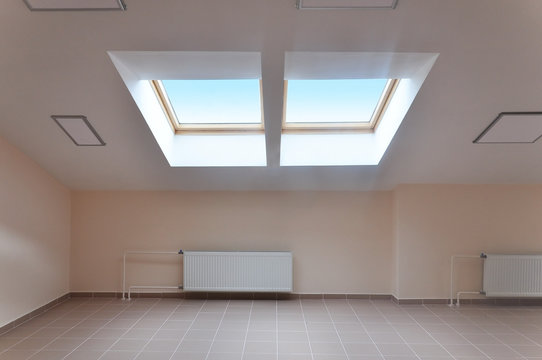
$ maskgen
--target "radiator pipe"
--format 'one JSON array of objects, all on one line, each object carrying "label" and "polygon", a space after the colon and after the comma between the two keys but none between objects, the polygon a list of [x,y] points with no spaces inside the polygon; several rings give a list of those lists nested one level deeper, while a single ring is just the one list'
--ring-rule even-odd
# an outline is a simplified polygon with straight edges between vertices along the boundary
[{"label": "radiator pipe", "polygon": [[[449,306],[453,306],[453,301],[454,297],[453,293],[454,281],[454,267],[455,259],[464,258],[481,258],[483,259],[487,257],[484,253],[482,253],[478,256],[470,255],[455,255],[451,256],[451,262],[450,283],[450,299]],[[461,292],[464,293],[466,292]]]},{"label": "radiator pipe", "polygon": [[475,292],[477,291],[461,291],[457,293],[457,295],[456,306],[460,307],[460,295],[463,294],[483,294],[483,292],[481,291]]},{"label": "radiator pipe", "polygon": [[[183,250],[181,249],[178,251],[143,251],[125,250],[123,254],[123,269],[122,292],[122,300],[126,300],[126,256],[130,254],[165,254],[180,255],[184,254]],[[128,299],[130,299],[129,290],[128,292]]]}]

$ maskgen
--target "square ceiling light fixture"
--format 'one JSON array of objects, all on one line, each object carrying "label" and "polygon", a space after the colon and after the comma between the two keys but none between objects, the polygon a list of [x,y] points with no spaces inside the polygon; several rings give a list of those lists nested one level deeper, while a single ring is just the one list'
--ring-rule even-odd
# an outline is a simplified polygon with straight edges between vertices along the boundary
[{"label": "square ceiling light fixture", "polygon": [[398,0],[297,0],[296,5],[298,9],[395,9]]},{"label": "square ceiling light fixture", "polygon": [[126,10],[126,6],[123,0],[23,0],[31,11],[74,11],[97,10]]},{"label": "square ceiling light fixture", "polygon": [[501,112],[496,119],[472,142],[483,144],[525,143],[535,143],[542,135],[542,112]]},{"label": "square ceiling light fixture", "polygon": [[106,145],[95,129],[92,126],[86,117],[81,115],[52,115],[51,117],[69,138],[78,146],[102,146]]}]

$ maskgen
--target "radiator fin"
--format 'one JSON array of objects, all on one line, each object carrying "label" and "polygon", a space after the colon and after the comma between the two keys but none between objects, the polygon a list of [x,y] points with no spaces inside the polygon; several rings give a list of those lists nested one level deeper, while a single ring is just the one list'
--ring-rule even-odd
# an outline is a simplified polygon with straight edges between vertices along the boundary
[{"label": "radiator fin", "polygon": [[483,289],[487,296],[492,297],[542,297],[542,256],[538,255],[496,255],[488,254],[484,262],[484,266]]},{"label": "radiator fin", "polygon": [[185,251],[183,261],[183,285],[185,291],[228,291],[251,292],[292,292],[292,256],[290,252],[219,252]]}]

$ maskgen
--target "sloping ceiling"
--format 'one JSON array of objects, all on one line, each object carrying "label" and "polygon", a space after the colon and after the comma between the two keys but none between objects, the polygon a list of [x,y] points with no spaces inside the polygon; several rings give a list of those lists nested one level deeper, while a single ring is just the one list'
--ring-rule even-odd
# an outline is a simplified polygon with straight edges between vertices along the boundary
[{"label": "sloping ceiling", "polygon": [[[128,11],[96,12],[30,12],[22,0],[1,0],[0,5],[0,135],[19,148],[61,181],[73,189],[128,190],[368,190],[389,189],[400,183],[542,183],[542,140],[532,144],[472,144],[473,140],[501,111],[542,111],[542,3],[538,0],[399,0],[396,10],[296,10],[294,0],[239,0],[217,1],[185,0],[126,0]],[[267,130],[280,133],[282,109],[282,85],[285,51],[433,52],[440,55],[379,166],[330,167],[200,168],[170,168],[134,102],[107,54],[109,50],[162,51],[258,51],[262,53],[262,73],[267,85],[263,100]],[[107,143],[106,147],[75,147],[49,117],[53,114],[81,114],[86,115]]]}]

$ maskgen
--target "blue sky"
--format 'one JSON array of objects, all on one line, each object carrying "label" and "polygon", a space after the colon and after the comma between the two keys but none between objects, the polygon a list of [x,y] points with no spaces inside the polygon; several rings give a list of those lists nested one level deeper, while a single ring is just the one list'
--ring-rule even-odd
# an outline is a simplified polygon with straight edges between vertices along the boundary
[{"label": "blue sky", "polygon": [[286,122],[369,122],[384,89],[388,79],[347,79],[343,80],[288,80]]},{"label": "blue sky", "polygon": [[235,80],[162,80],[163,85],[169,97],[178,119],[181,123],[198,124],[208,123],[212,124],[235,123],[261,123],[260,79],[237,79]]},{"label": "blue sky", "polygon": [[[190,124],[259,123],[261,119],[260,79],[237,79],[233,80],[161,80],[180,123]],[[287,123],[326,122],[369,122],[388,80],[389,79],[342,79],[340,80],[289,80],[288,85],[286,119]]]}]

